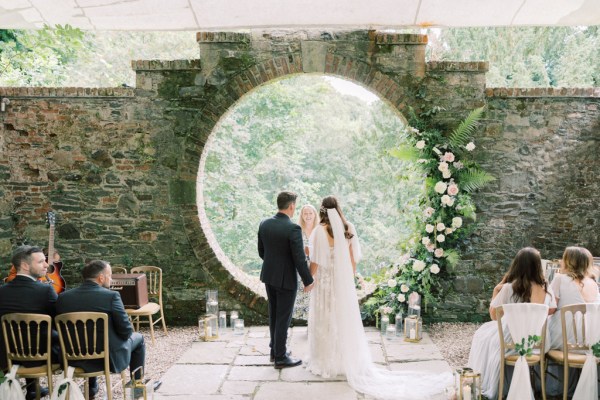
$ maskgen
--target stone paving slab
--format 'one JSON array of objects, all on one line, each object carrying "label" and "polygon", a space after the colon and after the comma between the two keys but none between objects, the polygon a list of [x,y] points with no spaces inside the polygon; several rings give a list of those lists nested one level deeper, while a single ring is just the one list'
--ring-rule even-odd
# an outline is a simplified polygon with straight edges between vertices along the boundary
[{"label": "stone paving slab", "polygon": [[220,387],[225,378],[230,367],[225,365],[192,365],[174,364],[161,379],[163,383],[159,389],[160,394],[179,395],[194,395],[217,394]]},{"label": "stone paving slab", "polygon": [[308,383],[304,382],[300,383],[274,382],[261,385],[253,400],[268,400],[284,398],[287,400],[351,400],[359,398],[356,393],[346,382],[314,382]]},{"label": "stone paving slab", "polygon": [[251,395],[255,392],[257,387],[259,383],[250,381],[225,381],[221,389],[221,393],[229,395]]},{"label": "stone paving slab", "polygon": [[238,346],[228,347],[228,342],[193,342],[190,350],[183,354],[181,358],[175,363],[180,364],[229,364],[233,362],[239,350]]},{"label": "stone paving slab", "polygon": [[237,366],[231,368],[228,378],[228,380],[241,381],[275,381],[279,379],[279,370],[277,370],[271,366]]}]

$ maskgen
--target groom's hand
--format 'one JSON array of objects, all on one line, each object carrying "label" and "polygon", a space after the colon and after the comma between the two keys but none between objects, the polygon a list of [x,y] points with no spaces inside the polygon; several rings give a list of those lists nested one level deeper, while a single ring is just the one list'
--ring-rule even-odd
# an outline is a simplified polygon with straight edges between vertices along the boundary
[{"label": "groom's hand", "polygon": [[307,293],[309,292],[313,289],[314,285],[314,283],[313,283],[309,285],[304,287],[303,291],[305,292],[303,293]]}]

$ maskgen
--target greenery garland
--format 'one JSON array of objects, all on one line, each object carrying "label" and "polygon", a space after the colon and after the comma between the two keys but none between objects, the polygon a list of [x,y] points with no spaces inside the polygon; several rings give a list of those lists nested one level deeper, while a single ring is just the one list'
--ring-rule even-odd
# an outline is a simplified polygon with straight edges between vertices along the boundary
[{"label": "greenery garland", "polygon": [[483,113],[483,107],[473,110],[448,136],[438,129],[431,122],[431,116],[443,109],[438,107],[417,117],[412,109],[410,113],[410,124],[407,128],[408,144],[391,150],[391,155],[405,161],[413,161],[421,168],[426,177],[423,197],[420,202],[422,213],[417,219],[417,236],[410,241],[407,247],[407,251],[398,262],[373,277],[376,287],[372,295],[363,305],[363,316],[376,316],[380,314],[395,314],[406,311],[407,301],[413,291],[421,295],[425,304],[434,304],[444,296],[441,280],[450,276],[452,270],[461,258],[456,248],[474,229],[475,224],[465,224],[464,219],[475,221],[475,206],[470,194],[496,179],[481,169],[473,159],[472,152],[476,147],[471,138]]}]

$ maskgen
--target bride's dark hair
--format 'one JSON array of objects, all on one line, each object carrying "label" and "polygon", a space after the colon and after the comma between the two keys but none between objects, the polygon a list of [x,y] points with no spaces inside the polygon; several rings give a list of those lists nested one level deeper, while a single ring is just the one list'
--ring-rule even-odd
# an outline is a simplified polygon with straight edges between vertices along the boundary
[{"label": "bride's dark hair", "polygon": [[520,250],[514,258],[506,275],[506,283],[512,283],[513,293],[513,298],[517,301],[530,302],[533,283],[540,285],[547,293],[547,284],[542,267],[540,254],[537,249],[531,247],[527,247]]},{"label": "bride's dark hair", "polygon": [[333,231],[331,227],[330,221],[327,213],[327,209],[336,209],[341,218],[344,226],[344,236],[348,239],[352,238],[354,235],[349,232],[349,226],[339,206],[338,200],[335,196],[331,195],[323,199],[319,210],[320,224],[325,226],[329,235],[332,237],[334,237]]}]

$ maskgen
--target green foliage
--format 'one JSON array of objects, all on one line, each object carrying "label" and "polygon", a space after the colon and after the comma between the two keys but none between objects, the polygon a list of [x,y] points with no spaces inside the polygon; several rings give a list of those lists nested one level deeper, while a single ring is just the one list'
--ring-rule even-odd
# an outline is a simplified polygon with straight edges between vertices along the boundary
[{"label": "green foliage", "polygon": [[459,178],[461,182],[461,186],[464,191],[468,192],[472,192],[476,191],[480,189],[489,183],[495,180],[496,178],[488,173],[476,167],[472,167],[459,172]]},{"label": "green foliage", "polygon": [[449,142],[451,147],[455,150],[465,146],[471,139],[472,134],[474,133],[477,127],[477,124],[481,117],[483,113],[484,107],[480,107],[470,112],[466,119],[462,121],[456,129],[452,133],[449,138]]},{"label": "green foliage", "polygon": [[288,189],[299,193],[298,208],[305,204],[313,204],[317,209],[323,196],[334,194],[340,199],[344,213],[357,228],[363,249],[363,259],[357,268],[366,277],[401,256],[402,250],[400,243],[405,243],[414,235],[415,216],[419,211],[419,199],[423,190],[423,176],[413,162],[408,163],[389,156],[388,149],[399,147],[407,140],[403,122],[394,110],[381,101],[367,101],[339,92],[331,78],[299,75],[259,87],[241,100],[215,130],[208,145],[205,160],[203,193],[205,209],[213,232],[221,248],[234,264],[250,274],[258,275],[261,264],[256,252],[256,230],[261,220],[275,213],[275,197],[278,191]]},{"label": "green foliage", "polygon": [[599,357],[600,359],[600,342],[597,343],[591,346],[592,351],[595,357]]},{"label": "green foliage", "polygon": [[416,233],[407,244],[405,253],[386,269],[372,277],[377,286],[371,298],[363,304],[363,315],[377,316],[379,313],[394,314],[405,309],[410,292],[417,292],[423,297],[425,306],[433,305],[444,296],[442,282],[449,277],[460,260],[460,255],[456,247],[473,231],[473,225],[463,225],[463,217],[475,221],[475,206],[469,194],[495,178],[481,170],[471,158],[471,153],[476,147],[471,138],[483,113],[483,109],[479,108],[471,112],[448,137],[438,130],[429,117],[438,111],[424,112],[417,117],[413,110],[409,110],[409,116],[412,127],[406,130],[409,134],[408,141],[412,146],[412,150],[405,144],[395,148],[389,153],[404,160],[412,160],[417,158],[416,163],[426,176],[424,193],[419,202],[422,210],[415,218]]},{"label": "green foliage", "polygon": [[524,356],[528,357],[532,355],[534,347],[541,341],[541,337],[536,335],[529,335],[526,343],[524,338],[522,338],[521,343],[515,343],[515,349],[520,356]]}]

